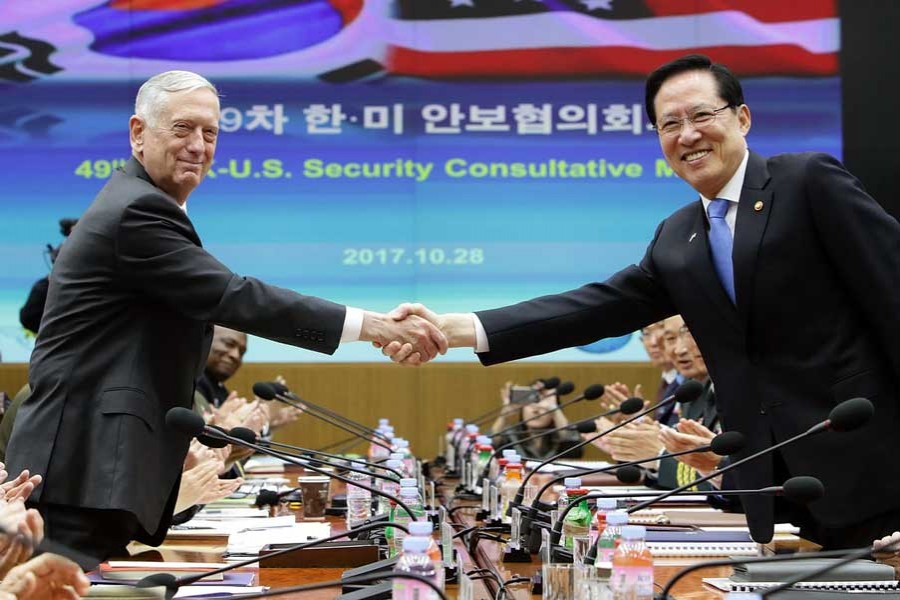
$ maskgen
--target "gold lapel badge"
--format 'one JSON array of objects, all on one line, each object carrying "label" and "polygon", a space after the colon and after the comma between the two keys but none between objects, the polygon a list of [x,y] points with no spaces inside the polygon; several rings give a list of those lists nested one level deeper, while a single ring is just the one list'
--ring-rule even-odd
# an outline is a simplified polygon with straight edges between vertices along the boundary
[{"label": "gold lapel badge", "polygon": [[754,209],[757,213],[758,212],[762,211],[764,207],[764,204],[762,200],[758,201],[754,204]]}]

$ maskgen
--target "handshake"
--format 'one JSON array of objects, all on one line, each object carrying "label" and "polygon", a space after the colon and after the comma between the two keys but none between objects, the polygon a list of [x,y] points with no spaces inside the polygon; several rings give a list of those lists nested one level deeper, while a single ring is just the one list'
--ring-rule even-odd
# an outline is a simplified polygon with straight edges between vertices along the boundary
[{"label": "handshake", "polygon": [[428,309],[423,305],[414,303],[405,303],[386,314],[364,311],[360,340],[370,342],[393,361],[404,365],[413,366],[423,364],[433,359],[439,354],[445,354],[449,347],[475,347],[476,339],[474,319],[471,314],[461,313],[447,313],[439,315]]}]

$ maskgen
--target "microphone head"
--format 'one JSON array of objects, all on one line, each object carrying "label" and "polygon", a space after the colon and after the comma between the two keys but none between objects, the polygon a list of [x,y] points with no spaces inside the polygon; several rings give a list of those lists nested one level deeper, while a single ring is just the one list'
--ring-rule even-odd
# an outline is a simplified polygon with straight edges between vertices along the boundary
[{"label": "microphone head", "polygon": [[559,384],[555,389],[557,396],[563,396],[571,393],[575,390],[575,386],[573,382],[570,381],[566,381]]},{"label": "microphone head", "polygon": [[560,381],[559,377],[552,376],[548,378],[538,380],[543,383],[544,389],[554,389],[560,385]]},{"label": "microphone head", "polygon": [[[197,440],[202,444],[210,448],[222,448],[230,444],[228,441],[219,437],[205,433],[202,433],[196,436]],[[227,435],[227,432],[221,426],[211,425],[207,427],[220,431],[223,435]]]},{"label": "microphone head", "polygon": [[[143,578],[136,583],[134,587],[141,588],[163,587],[170,591],[177,591],[178,587],[178,581],[176,577],[170,573],[154,573]],[[168,594],[165,594],[167,598],[172,597]]]},{"label": "microphone head", "polygon": [[687,403],[698,399],[703,392],[705,386],[697,380],[688,379],[679,386],[674,393],[675,401],[681,403]]},{"label": "microphone head", "polygon": [[264,489],[259,492],[254,503],[254,505],[258,507],[273,506],[277,506],[280,502],[280,497],[278,493],[272,490]]},{"label": "microphone head", "polygon": [[643,474],[641,469],[632,465],[624,466],[616,470],[616,478],[622,483],[628,485],[640,482]]},{"label": "microphone head", "polygon": [[276,381],[274,381],[269,383],[278,394],[282,395],[286,395],[291,392],[287,386]]},{"label": "microphone head", "polygon": [[594,400],[603,396],[605,390],[604,385],[600,384],[594,384],[589,386],[584,390],[583,394],[584,400]]},{"label": "microphone head", "polygon": [[597,432],[597,426],[594,420],[589,419],[574,423],[574,429],[580,433],[584,434],[593,433]]},{"label": "microphone head", "polygon": [[710,443],[710,449],[716,454],[720,456],[724,456],[733,454],[743,449],[746,443],[746,437],[741,432],[735,431],[727,431],[715,436]]},{"label": "microphone head", "polygon": [[229,435],[240,440],[250,444],[256,444],[258,439],[257,434],[248,428],[242,427],[235,427],[230,430]]},{"label": "microphone head", "polygon": [[182,433],[193,437],[201,434],[204,430],[206,424],[202,417],[198,414],[189,409],[181,407],[172,407],[166,414],[165,420],[168,427]]},{"label": "microphone head", "polygon": [[812,502],[819,499],[825,494],[825,490],[821,481],[817,478],[810,476],[797,476],[791,478],[784,482],[783,487],[783,493],[784,497],[796,503],[805,504]]},{"label": "microphone head", "polygon": [[831,411],[828,418],[830,424],[829,428],[834,431],[842,432],[855,430],[868,422],[874,414],[874,406],[870,400],[860,397],[846,400],[834,407]]},{"label": "microphone head", "polygon": [[631,397],[621,402],[618,408],[621,414],[630,415],[638,412],[644,407],[644,400],[636,397]]},{"label": "microphone head", "polygon": [[271,382],[258,382],[253,384],[252,388],[253,394],[263,400],[270,401],[274,399],[277,395],[277,390]]}]

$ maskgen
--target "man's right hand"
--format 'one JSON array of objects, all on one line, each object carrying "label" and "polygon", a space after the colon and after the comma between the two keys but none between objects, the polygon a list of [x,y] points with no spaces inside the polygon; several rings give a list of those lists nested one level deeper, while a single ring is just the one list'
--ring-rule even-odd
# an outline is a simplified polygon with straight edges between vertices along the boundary
[{"label": "man's right hand", "polygon": [[439,354],[445,354],[448,347],[448,340],[437,323],[437,316],[421,306],[424,316],[410,310],[399,316],[396,309],[389,315],[367,311],[364,314],[360,340],[372,342],[376,347],[383,347],[383,353],[388,356],[395,362],[410,365],[422,364],[433,359]]},{"label": "man's right hand", "polygon": [[[451,313],[437,314],[420,303],[403,303],[386,315],[399,323],[415,317],[423,319],[432,324],[441,332],[445,339],[444,353],[447,347],[476,347],[475,326],[471,315],[463,313]],[[382,348],[382,353],[387,356],[393,361],[403,364],[419,364],[423,362],[421,354],[410,344],[398,340],[386,343],[372,342],[377,347]]]}]

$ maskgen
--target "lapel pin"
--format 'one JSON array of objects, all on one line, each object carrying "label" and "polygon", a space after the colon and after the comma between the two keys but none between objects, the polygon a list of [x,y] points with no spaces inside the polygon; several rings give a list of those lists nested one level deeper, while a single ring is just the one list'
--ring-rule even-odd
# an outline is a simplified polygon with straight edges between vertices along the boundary
[{"label": "lapel pin", "polygon": [[697,233],[695,232],[693,233],[692,233],[689,239],[689,243],[690,243],[694,240],[697,235]]},{"label": "lapel pin", "polygon": [[754,205],[754,210],[757,212],[763,211],[764,205],[763,201],[757,201]]}]

